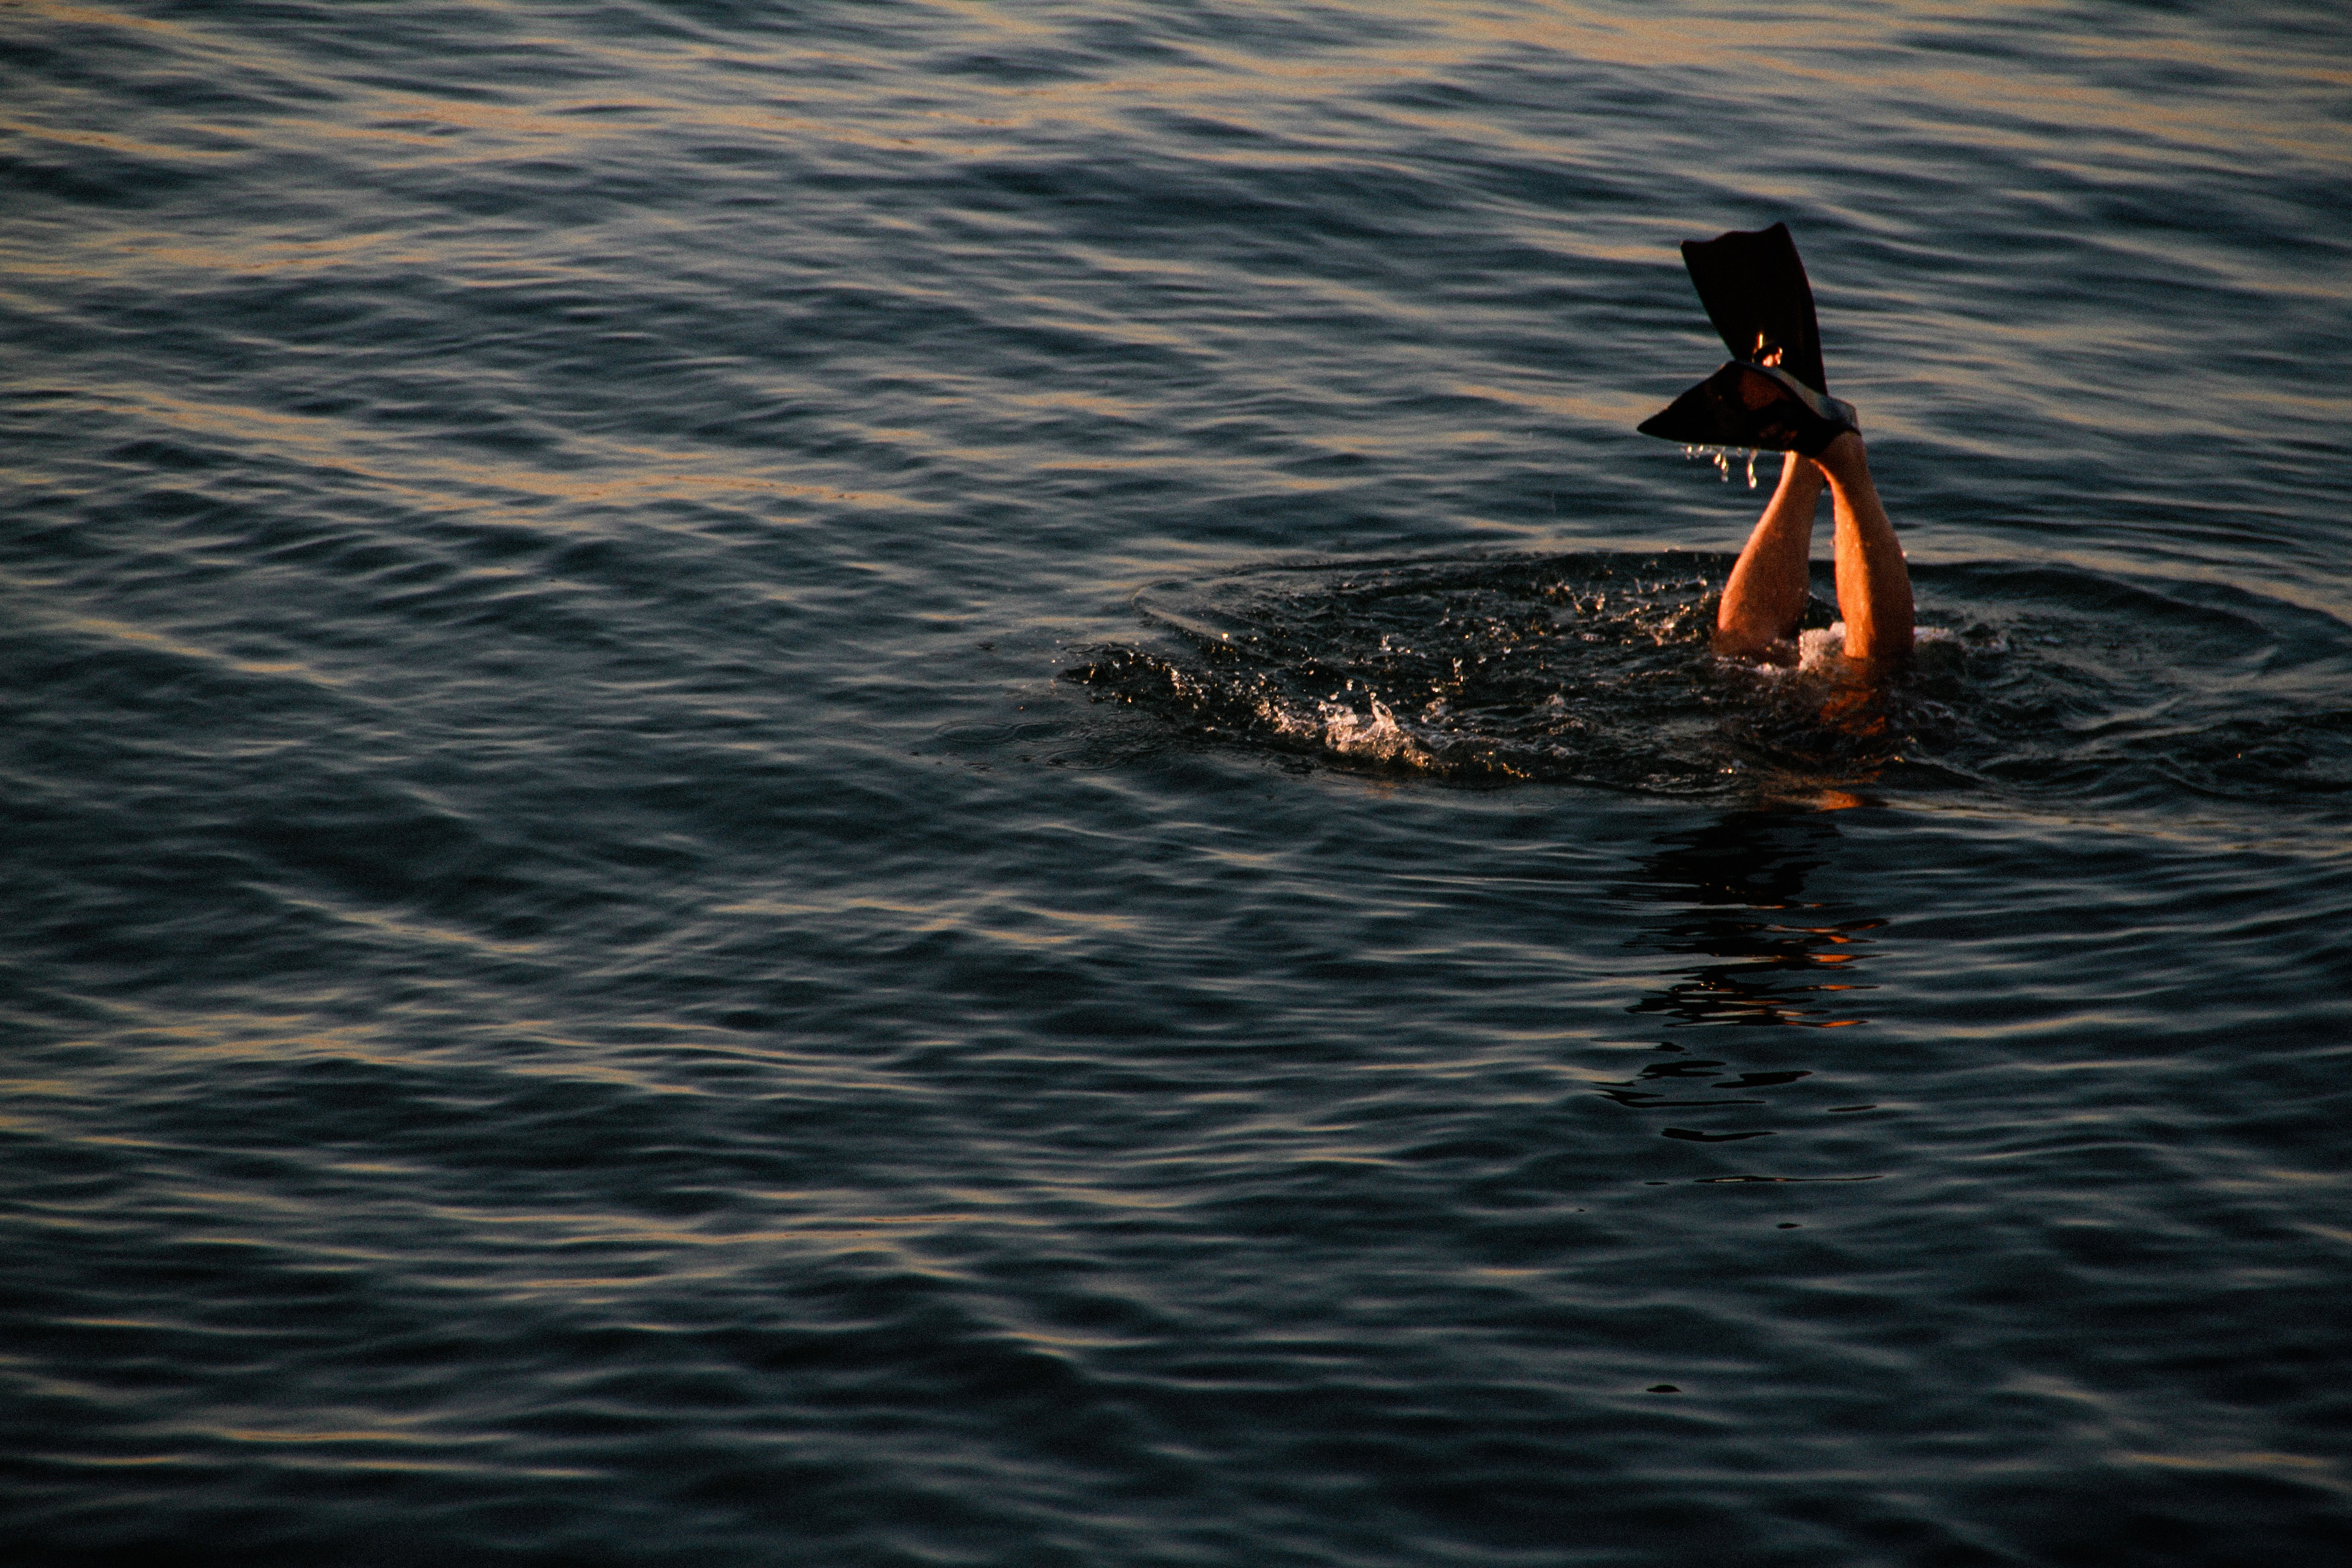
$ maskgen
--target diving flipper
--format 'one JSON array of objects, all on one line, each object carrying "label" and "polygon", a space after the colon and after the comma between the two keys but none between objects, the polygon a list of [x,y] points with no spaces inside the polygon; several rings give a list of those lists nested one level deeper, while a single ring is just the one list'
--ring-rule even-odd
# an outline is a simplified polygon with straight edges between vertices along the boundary
[{"label": "diving flipper", "polygon": [[1818,457],[1838,435],[1859,427],[1852,405],[1816,391],[1779,368],[1733,361],[1680,396],[1664,410],[1638,426],[1639,432],[1687,445],[1793,450]]},{"label": "diving flipper", "polygon": [[1732,231],[1708,241],[1684,241],[1679,248],[1706,311],[1735,360],[1763,363],[1771,350],[1780,350],[1777,365],[1819,394],[1827,392],[1814,301],[1801,258],[1784,221],[1761,231]]},{"label": "diving flipper", "polygon": [[1809,282],[1785,222],[1760,231],[1732,231],[1709,241],[1684,241],[1681,253],[1708,316],[1735,358],[1637,428],[1643,433],[1685,444],[1793,449],[1816,457],[1839,433],[1859,427],[1852,406],[1827,395],[1816,314]]}]

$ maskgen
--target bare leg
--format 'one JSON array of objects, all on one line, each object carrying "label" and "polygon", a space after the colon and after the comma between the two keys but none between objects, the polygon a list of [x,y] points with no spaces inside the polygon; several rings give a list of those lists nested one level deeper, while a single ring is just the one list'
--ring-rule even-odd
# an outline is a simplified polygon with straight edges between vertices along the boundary
[{"label": "bare leg", "polygon": [[1814,462],[1793,452],[1787,454],[1779,485],[1750,536],[1723,591],[1714,647],[1727,657],[1751,658],[1765,656],[1795,629],[1809,602],[1809,556],[1813,520],[1827,476]]},{"label": "bare leg", "polygon": [[1882,667],[1908,658],[1914,644],[1914,598],[1904,554],[1874,487],[1860,434],[1849,431],[1837,437],[1811,465],[1825,474],[1832,499],[1835,531],[1834,554],[1838,600],[1845,625],[1844,653],[1852,660]]}]

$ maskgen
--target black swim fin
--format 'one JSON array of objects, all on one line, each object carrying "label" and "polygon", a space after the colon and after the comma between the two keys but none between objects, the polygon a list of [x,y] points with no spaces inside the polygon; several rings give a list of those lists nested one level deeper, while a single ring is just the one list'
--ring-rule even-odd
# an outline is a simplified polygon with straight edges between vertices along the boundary
[{"label": "black swim fin", "polygon": [[1852,405],[1828,396],[1814,304],[1808,279],[1785,222],[1762,231],[1730,231],[1709,241],[1684,241],[1681,253],[1703,304],[1734,359],[1637,428],[1642,432],[1685,444],[1792,449],[1817,456],[1839,433],[1858,427]]},{"label": "black swim fin", "polygon": [[1770,350],[1780,349],[1778,366],[1819,394],[1827,391],[1814,300],[1801,258],[1784,221],[1761,231],[1732,231],[1708,241],[1684,241],[1680,247],[1685,264],[1706,312],[1735,360],[1761,363]]},{"label": "black swim fin", "polygon": [[1859,427],[1851,405],[1817,392],[1779,368],[1733,361],[1677,398],[1672,405],[1637,427],[1642,433],[1687,445],[1793,450],[1818,457],[1838,435]]}]

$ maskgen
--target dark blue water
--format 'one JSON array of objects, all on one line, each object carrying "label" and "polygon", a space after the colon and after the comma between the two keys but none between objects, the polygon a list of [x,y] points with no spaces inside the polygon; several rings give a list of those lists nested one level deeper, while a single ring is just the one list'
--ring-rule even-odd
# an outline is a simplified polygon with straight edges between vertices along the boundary
[{"label": "dark blue water", "polygon": [[[25,4],[0,6],[0,1534],[19,1563],[1128,1565],[2263,1564],[2352,1560],[2352,34],[2333,5],[865,4]],[[1836,391],[1857,404],[1934,632],[1896,690],[1716,663],[1702,632],[1760,495],[1631,428],[1719,358],[1674,243],[1781,218],[1805,250]]]}]

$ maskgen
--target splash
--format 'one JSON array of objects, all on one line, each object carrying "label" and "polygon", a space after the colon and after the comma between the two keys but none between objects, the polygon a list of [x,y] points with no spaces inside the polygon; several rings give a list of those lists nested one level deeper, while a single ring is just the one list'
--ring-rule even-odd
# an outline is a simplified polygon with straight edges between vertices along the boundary
[{"label": "splash", "polygon": [[1914,567],[1925,616],[1910,668],[1893,684],[1859,682],[1842,657],[1843,626],[1818,595],[1806,614],[1791,663],[1753,665],[1715,657],[1708,642],[1728,555],[1590,553],[1277,565],[1158,585],[1136,598],[1150,638],[1083,649],[1062,673],[1097,699],[1147,712],[1170,740],[1184,736],[1341,766],[1473,784],[1545,779],[1679,796],[1821,800],[1839,792],[1988,790],[2131,800],[2187,791],[2210,800],[2352,802],[2352,714],[2336,697],[2352,680],[2352,632],[2328,616],[2202,584],[2136,584],[2082,569],[1998,563]]},{"label": "splash", "polygon": [[1725,558],[1671,554],[1461,559],[1266,568],[1146,590],[1136,607],[1171,640],[1160,647],[1108,646],[1087,649],[1066,674],[1104,700],[1142,707],[1196,734],[1366,769],[1409,771],[1457,781],[1571,780],[1652,793],[1715,795],[1801,773],[1799,787],[1817,788],[1866,775],[1909,735],[1874,713],[1864,730],[1822,719],[1836,665],[1834,638],[1816,637],[1811,668],[1767,675],[1714,658],[1707,647]]},{"label": "splash", "polygon": [[1436,764],[1436,757],[1427,745],[1398,721],[1392,710],[1376,697],[1368,699],[1369,712],[1360,714],[1340,702],[1326,701],[1316,704],[1322,724],[1321,743],[1334,754],[1425,770]]},{"label": "splash", "polygon": [[1706,459],[1711,461],[1717,470],[1721,480],[1727,483],[1731,478],[1735,461],[1744,460],[1747,487],[1752,490],[1758,487],[1759,479],[1757,466],[1759,451],[1754,448],[1740,448],[1705,445],[1685,445],[1681,448],[1685,458],[1694,460]]}]

